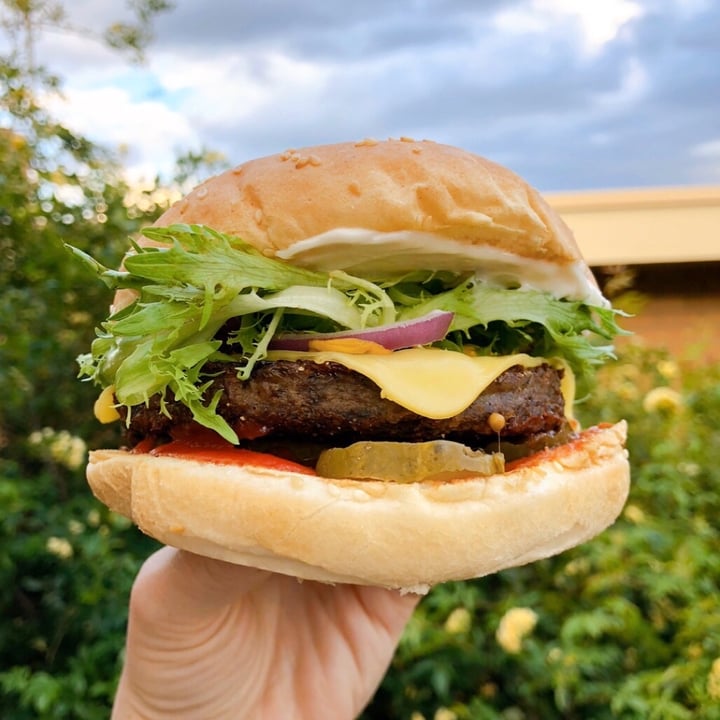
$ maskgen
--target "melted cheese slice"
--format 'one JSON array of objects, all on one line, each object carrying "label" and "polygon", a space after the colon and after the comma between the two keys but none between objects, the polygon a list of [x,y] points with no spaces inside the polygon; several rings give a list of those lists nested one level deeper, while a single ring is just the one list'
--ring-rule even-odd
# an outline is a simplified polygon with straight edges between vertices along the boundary
[{"label": "melted cheese slice", "polygon": [[115,404],[114,392],[115,386],[109,386],[104,389],[94,403],[94,415],[101,423],[105,424],[113,422],[120,419],[120,415]]},{"label": "melted cheese slice", "polygon": [[311,352],[277,351],[268,352],[268,360],[310,360],[318,363],[335,362],[367,377],[380,387],[382,397],[390,400],[419,415],[433,419],[442,419],[452,417],[462,412],[503,372],[513,366],[535,367],[544,363],[565,370],[561,387],[564,396],[566,417],[571,418],[574,399],[574,375],[562,360],[533,357],[525,354],[493,357],[466,355],[460,352],[431,348],[411,348],[394,352],[390,355],[354,354],[332,351]]}]

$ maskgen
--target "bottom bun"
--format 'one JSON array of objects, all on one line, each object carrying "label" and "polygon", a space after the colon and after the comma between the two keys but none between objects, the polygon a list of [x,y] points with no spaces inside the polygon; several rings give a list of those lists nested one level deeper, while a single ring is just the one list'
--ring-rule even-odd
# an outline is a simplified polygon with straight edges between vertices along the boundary
[{"label": "bottom bun", "polygon": [[587,430],[571,443],[538,454],[499,475],[442,482],[403,484],[375,481],[338,480],[256,467],[226,465],[116,450],[92,451],[86,476],[95,494],[108,507],[132,519],[143,532],[166,544],[214,558],[317,581],[381,586],[425,593],[430,586],[444,581],[474,578],[548,557],[588,540],[609,526],[621,511],[629,490],[629,465],[624,444],[627,426],[623,423]]}]

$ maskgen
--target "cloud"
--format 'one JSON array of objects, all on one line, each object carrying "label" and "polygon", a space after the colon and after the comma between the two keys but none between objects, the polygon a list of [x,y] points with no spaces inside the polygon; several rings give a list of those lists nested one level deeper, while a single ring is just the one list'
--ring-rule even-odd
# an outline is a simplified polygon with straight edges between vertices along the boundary
[{"label": "cloud", "polygon": [[629,0],[603,0],[603,2],[584,2],[580,0],[531,0],[525,5],[520,5],[498,13],[496,17],[496,23],[499,29],[511,33],[548,34],[559,24],[566,30],[570,25],[571,37],[575,37],[584,55],[595,55],[602,51],[606,44],[614,40],[626,24],[644,14],[642,6],[637,2]]},{"label": "cloud", "polygon": [[[157,17],[157,35],[147,67],[133,68],[99,43],[76,36],[46,35],[39,47],[44,60],[66,78],[68,105],[61,112],[94,138],[128,145],[133,172],[167,169],[178,151],[203,147],[221,151],[233,162],[297,146],[355,138],[409,135],[460,145],[507,164],[544,190],[706,183],[718,174],[713,148],[720,114],[720,4],[707,0],[499,0],[369,0],[363,3],[331,3],[324,0],[225,3],[220,0],[177,0],[175,10]],[[77,0],[70,6],[78,22],[100,31],[119,11],[111,0]]]},{"label": "cloud", "polygon": [[182,149],[199,145],[199,137],[186,118],[160,101],[134,101],[128,91],[117,86],[90,90],[66,90],[64,97],[50,96],[46,99],[46,104],[55,115],[67,125],[95,141],[115,148],[123,157],[130,179],[134,181],[154,178],[160,170],[172,167],[175,158]]},{"label": "cloud", "polygon": [[334,3],[323,0],[310,0],[300,3],[289,0],[267,0],[261,3],[216,4],[213,12],[211,3],[179,2],[175,12],[164,16],[158,26],[158,47],[174,49],[180,46],[214,54],[223,54],[228,50],[267,49],[302,58],[327,59],[331,61],[372,58],[377,55],[407,48],[421,48],[460,41],[465,37],[466,19],[486,15],[504,4],[502,0],[485,0],[479,13],[475,3],[447,0],[367,0],[361,3]]}]

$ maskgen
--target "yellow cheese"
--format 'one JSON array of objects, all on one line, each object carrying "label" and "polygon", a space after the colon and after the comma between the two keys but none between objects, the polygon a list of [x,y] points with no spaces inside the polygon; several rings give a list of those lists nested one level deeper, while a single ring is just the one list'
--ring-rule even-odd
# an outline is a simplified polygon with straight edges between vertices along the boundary
[{"label": "yellow cheese", "polygon": [[364,340],[357,338],[335,338],[324,340],[313,340],[309,341],[309,350],[319,352],[330,351],[354,354],[364,354],[387,355],[394,352],[375,342]]},{"label": "yellow cheese", "polygon": [[100,422],[105,424],[113,422],[121,418],[115,406],[114,389],[115,390],[114,386],[109,386],[103,390],[97,399],[94,404],[94,415]]},{"label": "yellow cheese", "polygon": [[515,365],[534,367],[546,362],[566,370],[561,388],[565,399],[566,415],[572,418],[572,405],[574,401],[574,379],[571,371],[562,360],[532,357],[525,354],[502,356],[470,356],[463,353],[435,348],[412,348],[385,355],[360,355],[330,351],[315,352],[275,351],[268,353],[268,360],[311,360],[318,363],[335,362],[367,377],[380,387],[382,397],[391,400],[417,414],[434,419],[450,418],[462,412],[504,371]]},{"label": "yellow cheese", "polygon": [[549,363],[554,367],[565,370],[561,382],[561,390],[565,404],[565,417],[570,420],[574,430],[579,429],[579,424],[574,417],[574,405],[576,393],[576,383],[574,373],[567,363],[559,359],[554,359]]}]

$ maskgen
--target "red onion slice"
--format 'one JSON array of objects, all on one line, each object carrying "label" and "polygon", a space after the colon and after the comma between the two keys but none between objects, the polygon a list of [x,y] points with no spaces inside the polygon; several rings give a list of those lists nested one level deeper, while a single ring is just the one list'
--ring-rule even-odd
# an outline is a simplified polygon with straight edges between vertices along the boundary
[{"label": "red onion slice", "polygon": [[269,350],[308,351],[310,340],[328,340],[342,338],[355,338],[374,342],[389,350],[393,350],[429,344],[445,337],[454,316],[453,312],[435,310],[419,318],[394,323],[378,327],[361,330],[351,330],[332,333],[288,333],[279,335],[270,342]]}]

